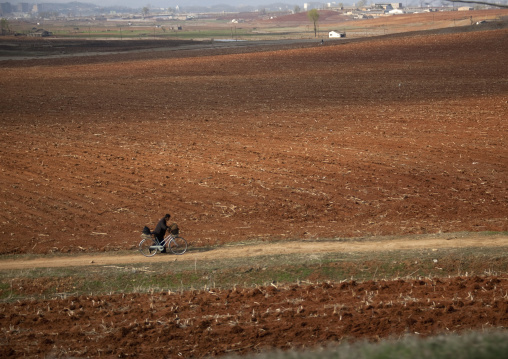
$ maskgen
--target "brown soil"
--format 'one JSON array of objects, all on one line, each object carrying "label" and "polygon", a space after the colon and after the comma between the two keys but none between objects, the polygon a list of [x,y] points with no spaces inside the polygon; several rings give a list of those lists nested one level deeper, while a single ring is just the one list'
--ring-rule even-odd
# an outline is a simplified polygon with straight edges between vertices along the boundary
[{"label": "brown soil", "polygon": [[[508,85],[508,29],[491,31],[378,39],[308,48],[222,54],[204,52],[200,56],[168,51],[21,61],[1,62],[0,179],[0,253],[91,252],[133,248],[144,225],[153,226],[164,213],[170,212],[193,247],[252,240],[312,239],[468,231],[508,231],[507,151]],[[507,279],[477,277],[358,283],[345,283],[200,292],[81,296],[49,301],[22,300],[0,305],[1,357],[87,356],[198,357],[235,352],[241,354],[269,348],[299,348],[351,338],[380,339],[412,333],[424,336],[440,332],[508,326]]]},{"label": "brown soil", "polygon": [[[372,19],[352,20],[350,16],[343,15],[335,11],[319,11],[319,18],[317,24],[318,31],[320,36],[326,36],[328,31],[333,30],[345,30],[348,36],[356,37],[357,33],[380,31],[378,34],[397,33],[409,31],[416,31],[434,29],[440,29],[446,31],[457,31],[457,27],[468,26],[462,30],[469,31],[477,30],[476,25],[470,26],[478,21],[485,21],[490,22],[481,25],[482,27],[489,28],[500,26],[506,26],[506,19],[501,25],[499,19],[508,16],[508,9],[491,9],[489,10],[463,11],[444,11],[429,13],[418,13],[380,16]],[[268,24],[281,28],[290,27],[307,27],[312,33],[313,23],[309,20],[307,12],[301,12],[296,14],[280,16],[270,19],[265,19],[262,21],[249,20],[246,24],[255,24],[262,28]]]},{"label": "brown soil", "polygon": [[508,326],[508,304],[505,298],[508,285],[507,278],[459,277],[447,279],[439,279],[326,283],[315,285],[274,286],[246,289],[191,291],[182,293],[122,294],[102,296],[85,295],[56,300],[33,301],[27,300],[0,304],[0,318],[4,338],[0,347],[2,357],[108,357],[198,358],[232,353],[243,354],[276,348],[285,349],[311,348],[317,345],[361,338],[375,341],[388,337],[398,337],[411,334],[423,337],[438,333],[451,333],[469,329],[487,329]]},{"label": "brown soil", "polygon": [[195,246],[260,239],[344,237],[464,231],[508,231],[506,120],[508,116],[506,60],[508,29],[444,35],[390,38],[333,46],[315,46],[311,48],[225,55],[160,59],[162,52],[134,54],[139,58],[123,61],[99,56],[4,62],[0,82],[3,91],[0,152],[2,192],[0,253],[91,251],[132,248],[144,224],[153,228],[163,213],[170,212],[187,239]]}]

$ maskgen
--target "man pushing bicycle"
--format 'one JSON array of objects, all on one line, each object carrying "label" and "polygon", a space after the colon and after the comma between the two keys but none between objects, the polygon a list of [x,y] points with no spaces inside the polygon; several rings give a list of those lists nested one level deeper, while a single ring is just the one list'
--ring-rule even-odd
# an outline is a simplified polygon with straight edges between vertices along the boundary
[{"label": "man pushing bicycle", "polygon": [[171,215],[169,214],[165,214],[165,216],[159,220],[153,232],[152,232],[155,236],[158,242],[160,243],[164,240],[165,234],[168,228],[167,221],[170,219]]},{"label": "man pushing bicycle", "polygon": [[[168,226],[167,221],[171,218],[171,214],[165,214],[165,216],[159,220],[153,232],[152,232],[155,236],[155,237],[159,244],[162,244],[167,230],[174,234],[178,234],[178,227],[176,223],[174,223]],[[166,253],[166,248],[164,248],[162,252],[162,253]]]}]

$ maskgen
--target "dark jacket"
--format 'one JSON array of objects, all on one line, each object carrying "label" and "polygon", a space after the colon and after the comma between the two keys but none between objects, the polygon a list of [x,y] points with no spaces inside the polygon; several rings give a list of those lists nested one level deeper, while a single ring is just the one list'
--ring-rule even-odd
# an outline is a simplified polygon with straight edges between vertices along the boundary
[{"label": "dark jacket", "polygon": [[160,219],[160,220],[157,224],[153,232],[156,237],[160,240],[164,239],[165,234],[168,227],[167,225],[166,218],[164,217]]}]

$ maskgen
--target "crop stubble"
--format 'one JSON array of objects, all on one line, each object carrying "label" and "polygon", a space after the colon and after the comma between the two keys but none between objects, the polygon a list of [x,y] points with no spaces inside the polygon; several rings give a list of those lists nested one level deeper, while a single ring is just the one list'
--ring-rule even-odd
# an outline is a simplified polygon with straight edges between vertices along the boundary
[{"label": "crop stubble", "polygon": [[[252,239],[311,238],[491,230],[507,230],[506,147],[508,31],[409,37],[302,49],[186,58],[150,59],[149,53],[130,61],[90,61],[79,58],[53,65],[45,60],[33,66],[3,65],[2,74],[0,177],[2,184],[0,253],[33,253],[91,251],[133,248],[143,225],[152,225],[164,212],[171,212],[194,247]],[[48,301],[25,300],[1,305],[1,320],[5,338],[2,355],[117,355],[134,354],[170,357],[255,351],[266,347],[299,348],[350,337],[374,339],[417,332],[426,336],[440,331],[507,326],[506,279],[477,277],[436,280],[330,284],[208,292],[135,294],[78,297]]]},{"label": "crop stubble", "polygon": [[143,225],[153,226],[162,213],[171,212],[192,244],[198,246],[260,238],[342,237],[458,231],[507,230],[506,141],[507,96],[506,29],[488,32],[410,37],[292,50],[201,57],[109,62],[71,65],[9,66],[2,68],[1,85],[3,89],[1,132],[2,227],[0,253],[91,251],[133,247]]},{"label": "crop stubble", "polygon": [[448,279],[437,279],[329,283],[220,290],[190,291],[180,293],[157,292],[146,294],[121,294],[101,296],[73,296],[58,300],[31,301],[27,300],[0,304],[0,313],[4,338],[1,348],[3,357],[25,355],[29,357],[52,356],[100,356],[111,357],[150,356],[156,358],[168,358],[218,356],[230,353],[243,354],[276,348],[285,350],[308,348],[344,340],[368,339],[374,341],[389,337],[395,338],[407,335],[416,335],[424,337],[438,333],[453,333],[471,329],[491,329],[508,326],[507,279],[494,277],[459,277]]}]

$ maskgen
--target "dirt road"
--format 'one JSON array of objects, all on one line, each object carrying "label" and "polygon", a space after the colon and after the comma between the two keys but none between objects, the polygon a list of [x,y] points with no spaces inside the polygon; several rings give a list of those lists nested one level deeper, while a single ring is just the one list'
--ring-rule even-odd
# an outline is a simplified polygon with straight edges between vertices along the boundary
[{"label": "dirt road", "polygon": [[250,257],[274,254],[302,254],[306,253],[313,254],[339,252],[359,252],[422,249],[436,250],[446,248],[475,247],[508,247],[508,236],[504,235],[481,236],[474,234],[469,235],[443,234],[428,238],[414,237],[402,237],[394,239],[351,240],[311,241],[295,241],[270,243],[266,242],[249,245],[239,244],[219,247],[211,249],[190,248],[188,252],[182,256],[159,254],[150,258],[144,257],[136,251],[129,255],[93,254],[68,256],[53,258],[41,257],[36,259],[22,260],[6,260],[0,261],[0,270],[52,267],[113,265],[132,263],[144,263],[182,261],[208,261],[223,258],[231,258]]}]

